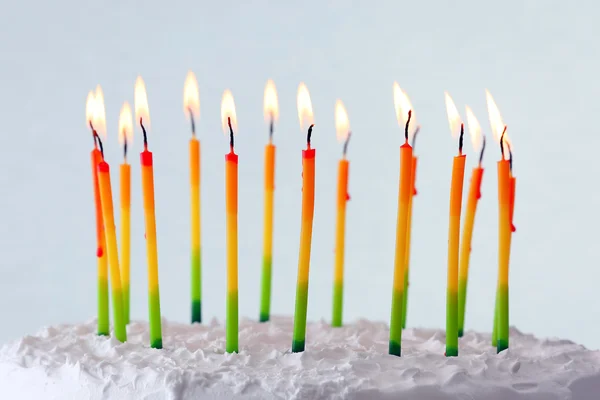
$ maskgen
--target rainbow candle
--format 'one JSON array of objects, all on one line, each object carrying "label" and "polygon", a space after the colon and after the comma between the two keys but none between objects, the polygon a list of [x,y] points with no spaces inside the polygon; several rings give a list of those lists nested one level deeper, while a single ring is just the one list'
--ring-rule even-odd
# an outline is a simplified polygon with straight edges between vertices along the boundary
[{"label": "rainbow candle", "polygon": [[123,296],[121,284],[118,249],[114,217],[109,165],[103,160],[98,166],[98,176],[103,215],[106,242],[107,246],[107,255],[110,267],[110,274],[113,302],[113,310],[115,321],[114,326],[115,336],[119,341],[123,342],[127,341],[126,322],[124,317]]},{"label": "rainbow candle", "polygon": [[[413,110],[409,110],[405,128],[405,142],[400,148],[400,170],[398,204],[396,238],[395,262],[394,271],[391,316],[390,327],[389,354],[401,357],[402,325],[402,318],[404,297],[406,256],[408,218],[409,204],[411,195],[412,169],[413,158],[412,148],[408,142],[408,130]],[[394,88],[395,101],[397,102],[396,85]]]},{"label": "rainbow candle", "polygon": [[119,141],[123,144],[124,156],[124,160],[120,167],[120,193],[121,215],[121,277],[123,289],[124,313],[124,317],[127,324],[130,322],[130,218],[130,211],[131,205],[130,192],[131,168],[127,161],[127,155],[128,145],[132,142],[133,129],[131,108],[126,101],[122,107],[119,120]]},{"label": "rainbow candle", "polygon": [[[406,327],[408,297],[409,283],[410,252],[411,248],[412,224],[412,209],[413,199],[416,194],[415,183],[416,179],[417,157],[413,156],[412,161],[411,185],[410,190],[411,194],[409,199],[408,208],[407,233],[406,236],[407,241],[406,250],[405,272],[403,305],[402,318],[402,329]],[[414,140],[413,142],[413,151],[414,149]]]},{"label": "rainbow candle", "polygon": [[474,223],[478,202],[481,197],[480,189],[484,170],[481,166],[485,149],[485,138],[481,134],[481,129],[479,123],[471,110],[467,105],[466,112],[470,135],[472,140],[473,147],[476,151],[481,147],[478,166],[473,168],[471,178],[469,191],[464,220],[463,233],[460,244],[458,299],[459,310],[458,319],[458,336],[462,338],[464,331],[464,327],[467,287],[471,247]]},{"label": "rainbow candle", "polygon": [[265,174],[264,177],[265,182],[264,193],[264,221],[263,244],[262,277],[259,322],[265,322],[270,319],[271,290],[272,278],[272,259],[273,237],[273,218],[275,167],[275,155],[276,149],[272,142],[275,121],[278,119],[278,102],[276,88],[273,81],[269,80],[266,85],[264,96],[264,112],[265,118],[270,124],[269,143],[265,146],[264,167]]},{"label": "rainbow candle", "polygon": [[97,335],[109,335],[109,306],[108,283],[108,261],[104,250],[106,249],[106,241],[104,232],[103,221],[102,208],[98,178],[98,166],[102,160],[102,156],[100,151],[96,147],[91,153],[94,191],[97,240],[97,249],[96,253],[97,263],[97,271],[98,281],[97,285],[98,317]]},{"label": "rainbow candle", "polygon": [[190,259],[191,263],[191,283],[190,287],[191,293],[191,323],[202,323],[202,280],[201,257],[201,221],[200,180],[200,143],[196,136],[195,119],[199,117],[200,111],[199,93],[197,81],[194,73],[189,70],[184,85],[184,114],[190,118],[192,136],[189,142],[190,198],[191,255]]},{"label": "rainbow candle", "polygon": [[315,182],[315,149],[311,149],[311,136],[314,125],[313,120],[312,104],[308,90],[303,82],[298,87],[297,104],[301,127],[310,122],[307,137],[307,149],[302,151],[302,202],[301,225],[298,269],[292,347],[292,352],[302,352],[305,348],[306,325],[308,296],[310,259],[314,210]]},{"label": "rainbow candle", "polygon": [[98,177],[98,166],[103,160],[103,151],[102,142],[94,126],[94,124],[105,135],[105,115],[103,93],[101,88],[98,84],[95,91],[89,91],[86,103],[86,121],[92,131],[94,142],[94,148],[91,153],[91,159],[95,207],[96,227],[96,235],[97,283],[97,309],[98,316],[97,335],[109,335],[109,307],[108,284],[108,262],[106,254],[106,242],[104,230],[104,225]]},{"label": "rainbow candle", "polygon": [[347,113],[343,104],[340,100],[337,100],[335,110],[335,122],[338,141],[344,142],[343,156],[338,165],[337,208],[335,250],[335,259],[333,293],[332,322],[332,327],[341,327],[343,316],[343,287],[344,265],[345,241],[346,210],[347,202],[350,198],[348,194],[348,184],[349,162],[346,158],[347,150],[350,137],[350,127]]},{"label": "rainbow candle", "polygon": [[150,344],[152,348],[158,349],[162,349],[162,336],[158,268],[157,239],[156,229],[154,187],[153,166],[153,154],[148,149],[147,135],[144,123],[149,126],[150,122],[146,91],[142,78],[138,76],[135,87],[135,99],[136,119],[138,120],[143,133],[144,150],[140,155],[142,182],[142,190],[145,221],[146,250],[147,258],[148,284],[148,302],[150,337]]},{"label": "rainbow candle", "polygon": [[239,334],[238,325],[239,321],[238,310],[238,157],[234,152],[234,128],[231,124],[236,125],[236,119],[234,99],[230,91],[226,90],[223,95],[221,110],[224,131],[229,130],[230,138],[230,151],[225,157],[226,201],[226,217],[227,261],[227,288],[226,311],[226,352],[231,353],[238,352],[238,342]]},{"label": "rainbow candle", "polygon": [[457,125],[460,125],[459,150],[459,155],[454,157],[453,164],[450,197],[449,220],[448,249],[447,297],[446,302],[447,306],[446,315],[446,357],[458,356],[458,283],[459,261],[460,226],[465,162],[466,156],[462,154],[464,129],[464,125],[462,124],[457,110],[453,102],[448,93],[445,93],[446,104],[451,133],[455,135]]},{"label": "rainbow candle", "polygon": [[509,161],[502,159],[498,164],[498,193],[499,215],[499,263],[498,276],[497,299],[497,317],[495,318],[497,327],[497,331],[495,335],[497,352],[501,352],[509,347],[509,287],[508,278],[510,247],[511,226],[510,219],[510,172]]}]

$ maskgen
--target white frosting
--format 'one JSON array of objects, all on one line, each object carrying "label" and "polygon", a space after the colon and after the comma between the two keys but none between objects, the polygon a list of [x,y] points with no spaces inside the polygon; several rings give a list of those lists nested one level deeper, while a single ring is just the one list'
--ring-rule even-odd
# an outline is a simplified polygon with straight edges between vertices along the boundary
[{"label": "white frosting", "polygon": [[214,320],[209,325],[190,325],[163,321],[163,350],[149,349],[148,324],[134,321],[128,328],[128,343],[121,344],[115,338],[95,336],[95,320],[79,325],[67,325],[45,328],[34,336],[28,336],[0,348],[0,399],[7,399],[205,399],[329,399],[340,398],[363,399],[522,399],[600,399],[600,353],[565,340],[543,340],[512,330],[509,350],[498,355],[490,343],[490,335],[468,332],[460,341],[459,357],[445,358],[444,332],[428,329],[406,329],[403,335],[403,357],[387,355],[389,332],[386,324],[362,320],[342,328],[332,328],[324,322],[308,324],[305,353],[290,353],[293,323],[291,318],[277,317],[266,325],[244,319],[240,324],[240,354],[225,354],[225,327]]}]

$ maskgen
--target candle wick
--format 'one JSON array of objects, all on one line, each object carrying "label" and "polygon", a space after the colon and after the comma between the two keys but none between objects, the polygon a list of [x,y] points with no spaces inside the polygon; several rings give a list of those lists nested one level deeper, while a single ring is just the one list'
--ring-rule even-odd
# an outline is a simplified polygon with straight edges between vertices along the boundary
[{"label": "candle wick", "polygon": [[484,134],[483,138],[482,147],[480,151],[479,160],[479,167],[481,168],[482,163],[483,159],[483,157],[486,145],[486,137]]},{"label": "candle wick", "polygon": [[509,142],[506,142],[509,153],[509,167],[511,175],[512,175],[513,167],[513,156],[511,147]]},{"label": "candle wick", "polygon": [[144,146],[144,150],[147,150],[148,145],[147,140],[147,135],[146,130],[143,124],[142,118],[141,116],[139,121],[141,128],[143,132],[143,138]]},{"label": "candle wick", "polygon": [[194,136],[195,138],[196,132],[195,127],[195,123],[193,113],[191,107],[188,107],[188,111],[190,116],[191,126],[192,136]]},{"label": "candle wick", "polygon": [[348,146],[351,136],[351,132],[349,131],[346,138],[343,148],[343,157],[346,158]]},{"label": "candle wick", "polygon": [[234,151],[234,133],[231,122],[231,118],[229,116],[228,119],[228,124],[230,132],[230,150],[232,154]]},{"label": "candle wick", "polygon": [[123,133],[124,143],[123,147],[124,153],[124,161],[126,164],[127,159],[127,155],[128,145],[127,138],[125,130]]},{"label": "candle wick", "polygon": [[98,146],[96,138],[96,132],[94,128],[93,124],[91,120],[89,120],[89,125],[92,131],[92,135],[94,142],[94,146],[97,150]]},{"label": "candle wick", "polygon": [[104,156],[103,145],[101,140],[95,129],[93,132],[94,136],[97,141],[99,145],[102,158],[102,160],[104,160]]},{"label": "candle wick", "polygon": [[409,110],[408,112],[408,116],[407,121],[405,127],[405,143],[408,143],[408,134],[409,126],[412,114],[412,110]]},{"label": "candle wick", "polygon": [[459,155],[462,155],[463,151],[463,146],[464,128],[464,123],[461,123],[460,129],[459,144]]},{"label": "candle wick", "polygon": [[312,132],[314,125],[315,124],[311,124],[308,129],[307,138],[307,146],[309,150],[311,147],[311,138]]},{"label": "candle wick", "polygon": [[413,151],[414,151],[417,136],[420,131],[421,127],[422,126],[418,125],[413,134],[413,139],[412,143]]},{"label": "candle wick", "polygon": [[502,132],[500,140],[500,144],[502,160],[504,160],[504,136],[506,132],[507,128],[506,124],[504,127],[504,128],[503,132]]},{"label": "candle wick", "polygon": [[273,113],[271,110],[270,116],[270,120],[269,137],[269,143],[272,143],[272,141],[274,130],[274,118]]}]

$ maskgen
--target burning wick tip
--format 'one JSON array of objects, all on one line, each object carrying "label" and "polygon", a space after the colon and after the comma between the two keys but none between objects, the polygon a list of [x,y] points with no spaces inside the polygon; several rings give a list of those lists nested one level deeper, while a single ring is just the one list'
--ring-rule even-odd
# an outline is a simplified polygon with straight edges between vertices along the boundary
[{"label": "burning wick tip", "polygon": [[227,119],[230,132],[230,150],[233,154],[234,150],[234,133],[231,122],[231,118],[229,116]]},{"label": "burning wick tip", "polygon": [[140,117],[139,122],[140,125],[143,133],[143,135],[144,149],[147,150],[147,135],[145,127],[144,128],[142,117]]},{"label": "burning wick tip", "polygon": [[190,117],[191,126],[192,136],[194,136],[196,135],[195,124],[193,113],[191,107],[188,107],[188,110]]},{"label": "burning wick tip", "polygon": [[484,136],[482,136],[482,147],[480,151],[479,160],[479,167],[481,168],[483,157],[486,145],[486,137]]},{"label": "burning wick tip", "polygon": [[408,143],[408,134],[409,126],[412,115],[412,110],[409,110],[408,112],[408,116],[405,127],[405,143]]},{"label": "burning wick tip", "polygon": [[345,140],[343,148],[343,157],[346,158],[348,146],[351,136],[351,132],[349,131]]},{"label": "burning wick tip", "polygon": [[463,151],[463,147],[464,129],[464,123],[461,123],[460,127],[459,146],[459,155],[462,155]]},{"label": "burning wick tip", "polygon": [[307,138],[307,145],[310,150],[311,144],[311,138],[312,132],[314,125],[315,124],[311,124],[308,129]]},{"label": "burning wick tip", "polygon": [[500,141],[500,145],[502,158],[504,161],[504,138],[507,128],[506,124],[501,135]]}]

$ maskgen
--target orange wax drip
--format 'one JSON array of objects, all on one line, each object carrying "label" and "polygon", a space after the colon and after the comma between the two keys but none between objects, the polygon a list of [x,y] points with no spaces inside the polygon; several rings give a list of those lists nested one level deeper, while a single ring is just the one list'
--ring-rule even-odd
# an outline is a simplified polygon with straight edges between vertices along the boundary
[{"label": "orange wax drip", "polygon": [[513,222],[514,210],[515,195],[516,183],[516,179],[511,173],[510,178],[510,186],[509,191],[510,189],[509,196],[510,196],[509,201],[509,211],[511,227],[511,232],[515,232],[516,228]]}]

